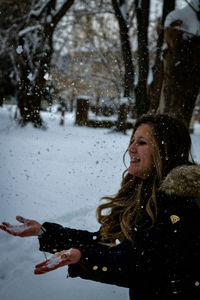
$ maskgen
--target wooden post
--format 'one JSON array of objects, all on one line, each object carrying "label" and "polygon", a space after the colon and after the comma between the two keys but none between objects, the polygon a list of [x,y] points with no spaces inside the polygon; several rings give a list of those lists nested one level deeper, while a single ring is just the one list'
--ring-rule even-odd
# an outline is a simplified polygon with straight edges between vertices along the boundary
[{"label": "wooden post", "polygon": [[76,119],[75,124],[81,126],[87,125],[88,116],[89,104],[89,100],[88,98],[80,97],[77,99],[76,112]]},{"label": "wooden post", "polygon": [[127,115],[127,107],[126,103],[124,103],[120,104],[118,115],[118,118],[116,127],[117,131],[120,131],[124,133],[125,135],[126,131],[126,127]]},{"label": "wooden post", "polygon": [[63,126],[64,124],[65,114],[65,110],[63,109],[61,109],[61,114],[60,125]]}]

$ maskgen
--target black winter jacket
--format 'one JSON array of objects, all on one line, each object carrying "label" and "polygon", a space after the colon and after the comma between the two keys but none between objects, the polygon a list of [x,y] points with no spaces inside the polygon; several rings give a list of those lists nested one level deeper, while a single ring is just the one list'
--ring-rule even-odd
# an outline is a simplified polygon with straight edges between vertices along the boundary
[{"label": "black winter jacket", "polygon": [[69,266],[69,273],[71,277],[77,277],[130,288],[130,299],[139,300],[147,299],[150,300],[170,300],[174,299],[181,300],[200,300],[200,166],[184,166],[173,169],[163,182],[160,189],[157,193],[157,197],[158,215],[156,223],[151,227],[149,227],[150,221],[148,216],[144,211],[142,219],[140,223],[137,227],[133,228],[134,236],[134,243],[133,244],[127,240],[120,244],[114,247],[109,247],[99,243],[99,232],[92,233],[87,231],[64,228],[57,224],[47,222],[42,225],[43,233],[39,236],[40,250],[52,253],[73,247],[82,249],[82,258],[79,264]]}]

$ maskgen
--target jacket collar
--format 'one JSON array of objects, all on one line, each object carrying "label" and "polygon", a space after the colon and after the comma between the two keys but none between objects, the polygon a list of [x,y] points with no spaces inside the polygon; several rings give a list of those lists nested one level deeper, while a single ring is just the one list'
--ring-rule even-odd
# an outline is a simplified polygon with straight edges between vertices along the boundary
[{"label": "jacket collar", "polygon": [[170,171],[161,184],[160,190],[164,192],[169,195],[174,194],[181,196],[187,197],[194,198],[199,206],[200,208],[200,165],[183,165],[175,168]]}]

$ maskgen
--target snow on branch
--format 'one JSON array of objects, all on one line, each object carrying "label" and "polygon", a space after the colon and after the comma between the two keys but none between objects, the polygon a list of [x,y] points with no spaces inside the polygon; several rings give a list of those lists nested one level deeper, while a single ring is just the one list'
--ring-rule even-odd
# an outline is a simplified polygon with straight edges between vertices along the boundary
[{"label": "snow on branch", "polygon": [[31,31],[33,31],[38,30],[36,29],[42,30],[42,27],[39,23],[38,25],[32,26],[28,26],[28,27],[24,29],[19,32],[19,37],[21,37],[27,33]]},{"label": "snow on branch", "polygon": [[192,35],[200,36],[200,22],[198,18],[199,10],[199,0],[193,0],[187,5],[181,9],[177,9],[171,12],[167,17],[165,21],[164,27],[166,28],[171,26],[176,29],[180,30]]},{"label": "snow on branch", "polygon": [[126,2],[127,1],[123,0],[121,6],[120,4],[119,8],[121,12],[121,14],[126,23],[128,22],[128,15]]},{"label": "snow on branch", "polygon": [[55,1],[53,0],[48,0],[50,1],[45,1],[43,5],[37,9],[35,9],[31,10],[30,15],[31,16],[38,18],[40,18],[44,11],[48,6],[52,6],[50,5]]}]

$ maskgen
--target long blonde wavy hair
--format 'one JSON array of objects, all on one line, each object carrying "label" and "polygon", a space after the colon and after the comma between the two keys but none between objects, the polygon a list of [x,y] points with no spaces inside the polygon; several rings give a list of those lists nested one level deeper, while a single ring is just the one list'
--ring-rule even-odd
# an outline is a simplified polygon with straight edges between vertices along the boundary
[{"label": "long blonde wavy hair", "polygon": [[[143,124],[149,124],[152,130],[152,149],[151,149],[154,167],[151,176],[147,179],[138,178],[131,174],[126,169],[123,174],[122,177],[121,187],[115,196],[111,196],[103,197],[102,200],[106,200],[107,202],[100,205],[97,209],[97,217],[98,221],[101,225],[100,231],[101,237],[101,243],[111,246],[115,246],[118,242],[122,242],[126,239],[133,241],[132,229],[139,223],[143,208],[149,216],[153,225],[157,217],[157,208],[156,193],[157,189],[160,185],[163,178],[172,168],[184,163],[189,164],[189,155],[191,144],[191,140],[187,128],[183,122],[167,114],[147,114],[138,119],[134,127],[129,146],[132,142],[132,138],[137,128]],[[175,146],[177,142],[179,147]],[[126,155],[128,148],[125,153]]]}]

